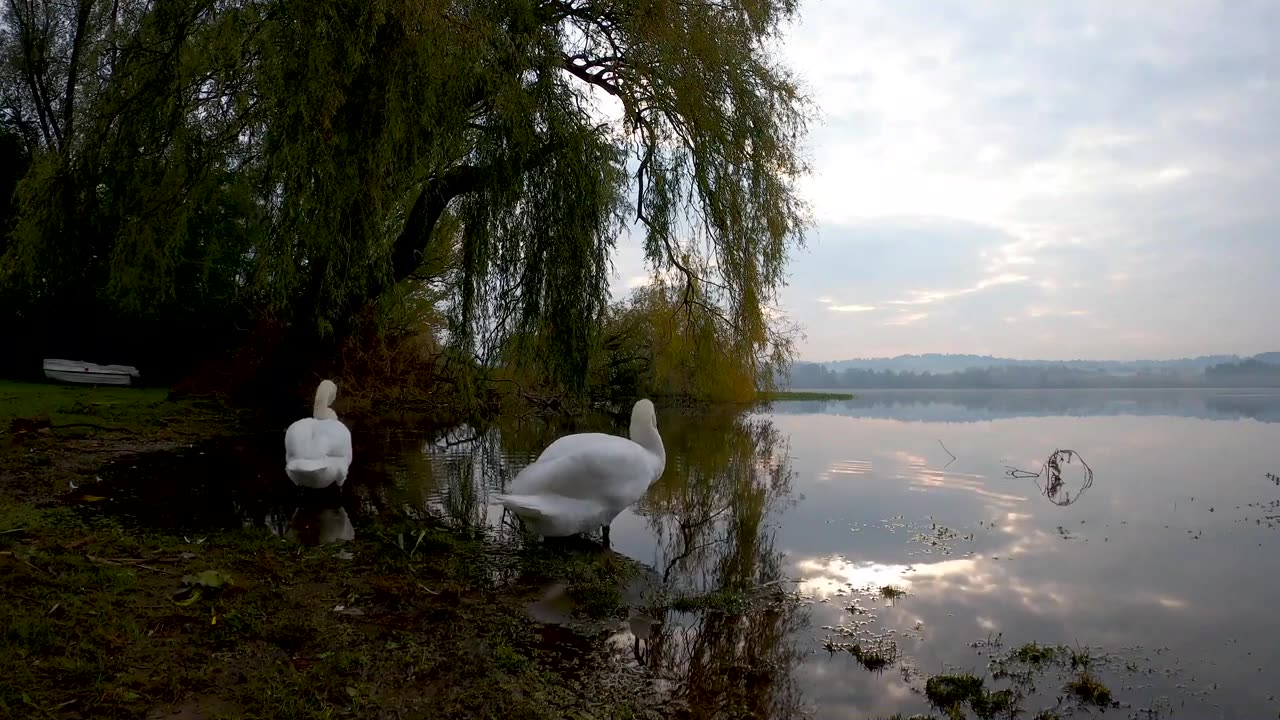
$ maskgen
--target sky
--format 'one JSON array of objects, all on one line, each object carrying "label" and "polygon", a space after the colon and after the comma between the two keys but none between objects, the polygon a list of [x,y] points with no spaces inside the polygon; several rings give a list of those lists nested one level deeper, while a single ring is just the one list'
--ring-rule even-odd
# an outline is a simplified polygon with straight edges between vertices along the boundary
[{"label": "sky", "polygon": [[[779,309],[802,326],[801,359],[824,360],[931,352],[974,353],[1036,359],[1135,359],[1280,350],[1280,43],[1270,39],[1280,27],[1280,3],[1272,0],[1036,0],[806,0],[800,22],[788,29],[783,55],[821,109],[807,142],[814,173],[799,184],[816,220],[805,248],[794,252]],[[621,292],[645,275],[638,246],[624,239],[615,260],[614,290]]]}]

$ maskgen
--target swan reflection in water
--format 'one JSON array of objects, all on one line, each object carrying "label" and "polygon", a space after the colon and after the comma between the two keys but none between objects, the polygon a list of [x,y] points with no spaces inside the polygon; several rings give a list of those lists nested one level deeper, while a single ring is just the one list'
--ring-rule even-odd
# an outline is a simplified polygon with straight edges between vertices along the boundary
[{"label": "swan reflection in water", "polygon": [[275,535],[312,546],[353,540],[355,536],[354,528],[344,506],[328,507],[311,504],[298,505],[286,521],[284,513],[267,515],[264,525]]}]

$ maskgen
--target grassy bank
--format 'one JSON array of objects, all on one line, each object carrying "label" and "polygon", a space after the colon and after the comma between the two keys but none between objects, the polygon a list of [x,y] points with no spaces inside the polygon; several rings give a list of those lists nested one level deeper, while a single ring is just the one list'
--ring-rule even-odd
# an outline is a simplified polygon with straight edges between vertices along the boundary
[{"label": "grassy bank", "polygon": [[0,500],[44,503],[66,492],[69,482],[81,483],[107,461],[122,455],[172,447],[198,439],[239,432],[251,421],[244,413],[232,411],[213,401],[196,398],[169,400],[167,390],[154,388],[98,387],[0,381],[0,486]]},{"label": "grassy bank", "polygon": [[[184,718],[477,717],[640,717],[646,712],[621,664],[595,659],[592,672],[581,672],[593,646],[582,637],[583,655],[568,663],[561,657],[562,641],[524,616],[521,598],[552,574],[570,576],[570,591],[600,597],[599,613],[617,612],[608,565],[580,558],[575,565],[534,554],[500,554],[481,539],[464,539],[438,528],[387,529],[339,546],[304,547],[260,531],[182,538],[131,531],[65,507],[33,509],[10,504],[0,509],[0,563],[9,579],[0,588],[0,674],[0,715],[10,717],[161,718],[178,709]],[[401,550],[401,533],[412,540]]]},{"label": "grassy bank", "polygon": [[[107,432],[154,433],[167,426],[198,418],[208,420],[211,414],[225,412],[218,406],[193,400],[174,403],[168,400],[168,391],[162,388],[98,387],[63,384],[19,382],[0,380],[0,433],[8,430],[21,431],[45,428],[98,430]],[[17,428],[10,427],[15,420],[27,420],[26,426],[20,422]]]}]

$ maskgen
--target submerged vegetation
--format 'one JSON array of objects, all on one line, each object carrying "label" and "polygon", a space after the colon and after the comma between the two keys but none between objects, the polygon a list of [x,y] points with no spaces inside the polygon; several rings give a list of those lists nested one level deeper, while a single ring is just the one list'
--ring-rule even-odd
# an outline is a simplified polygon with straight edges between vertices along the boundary
[{"label": "submerged vegetation", "polygon": [[944,674],[931,677],[927,680],[925,692],[928,699],[936,707],[945,712],[948,717],[960,720],[968,716],[965,711],[966,705],[973,716],[982,720],[990,720],[991,718],[1012,716],[1016,706],[1015,693],[1008,689],[993,691],[985,689],[983,679],[971,674]]}]

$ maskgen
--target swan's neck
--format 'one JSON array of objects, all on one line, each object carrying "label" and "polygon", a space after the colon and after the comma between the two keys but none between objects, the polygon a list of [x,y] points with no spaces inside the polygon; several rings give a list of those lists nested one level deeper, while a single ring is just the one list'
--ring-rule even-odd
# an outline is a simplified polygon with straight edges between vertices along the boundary
[{"label": "swan's neck", "polygon": [[640,445],[658,458],[661,464],[665,466],[665,449],[659,431],[646,421],[646,422],[633,424],[629,433],[630,439]]},{"label": "swan's neck", "polygon": [[317,393],[313,407],[313,417],[316,419],[337,419],[337,414],[330,406],[331,399],[322,393]]}]

